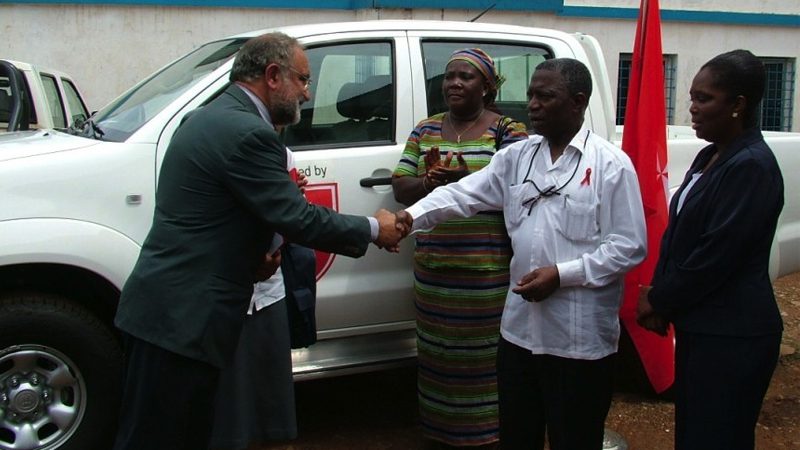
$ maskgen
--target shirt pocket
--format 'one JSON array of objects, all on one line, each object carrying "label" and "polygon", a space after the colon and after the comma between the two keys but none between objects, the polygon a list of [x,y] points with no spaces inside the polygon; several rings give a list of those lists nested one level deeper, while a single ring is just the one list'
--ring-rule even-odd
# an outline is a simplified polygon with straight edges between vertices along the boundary
[{"label": "shirt pocket", "polygon": [[509,199],[507,208],[504,208],[504,213],[506,224],[508,230],[519,227],[523,220],[530,215],[531,207],[531,202],[538,194],[531,183],[522,183],[522,184],[510,186],[508,193]]},{"label": "shirt pocket", "polygon": [[578,200],[568,194],[563,194],[563,217],[559,224],[559,230],[568,240],[581,242],[592,241],[598,233],[599,229],[597,222],[597,213],[594,203],[587,202]]}]

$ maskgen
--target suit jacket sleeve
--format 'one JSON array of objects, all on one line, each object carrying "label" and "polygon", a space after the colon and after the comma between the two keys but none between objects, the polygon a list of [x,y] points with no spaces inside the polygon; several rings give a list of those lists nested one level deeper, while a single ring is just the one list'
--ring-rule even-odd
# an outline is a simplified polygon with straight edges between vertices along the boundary
[{"label": "suit jacket sleeve", "polygon": [[371,238],[369,222],[365,217],[340,214],[327,208],[309,204],[296,185],[289,176],[286,169],[286,152],[275,131],[265,127],[258,127],[246,133],[237,148],[228,159],[226,171],[230,189],[238,199],[273,230],[282,234],[290,240],[309,247],[354,257],[362,256],[366,251]]}]

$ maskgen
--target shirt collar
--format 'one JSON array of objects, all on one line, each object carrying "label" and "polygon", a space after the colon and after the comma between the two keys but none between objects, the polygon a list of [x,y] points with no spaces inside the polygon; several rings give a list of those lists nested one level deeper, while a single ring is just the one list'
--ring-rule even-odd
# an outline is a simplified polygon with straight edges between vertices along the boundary
[{"label": "shirt collar", "polygon": [[[580,129],[572,138],[567,146],[567,149],[571,147],[580,152],[584,153],[590,137],[592,133],[589,128],[584,125]],[[541,143],[549,146],[549,142],[544,136],[536,134],[531,136],[529,140],[533,145]]]},{"label": "shirt collar", "polygon": [[237,86],[242,89],[247,96],[252,100],[256,107],[262,119],[274,128],[270,118],[269,112],[262,100],[254,93],[248,88],[242,84],[236,83]]},{"label": "shirt collar", "polygon": [[584,154],[591,132],[586,126],[582,126],[580,130],[575,134],[568,145],[568,147],[571,147]]}]

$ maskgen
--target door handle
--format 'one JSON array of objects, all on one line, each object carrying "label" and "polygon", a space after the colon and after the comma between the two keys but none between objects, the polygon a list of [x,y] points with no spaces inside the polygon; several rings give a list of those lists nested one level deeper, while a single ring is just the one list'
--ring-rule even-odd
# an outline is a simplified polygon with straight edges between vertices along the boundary
[{"label": "door handle", "polygon": [[361,187],[371,187],[383,185],[391,185],[392,177],[369,177],[363,178],[359,181]]}]

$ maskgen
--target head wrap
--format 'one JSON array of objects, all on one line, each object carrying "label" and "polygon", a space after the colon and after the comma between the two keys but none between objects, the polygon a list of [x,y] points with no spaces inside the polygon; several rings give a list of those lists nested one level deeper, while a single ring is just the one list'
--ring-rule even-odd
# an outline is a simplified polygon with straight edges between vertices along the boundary
[{"label": "head wrap", "polygon": [[454,61],[465,61],[478,70],[490,84],[490,90],[496,93],[497,90],[505,80],[496,70],[493,59],[489,55],[479,48],[470,48],[455,51],[448,61],[448,65]]}]

